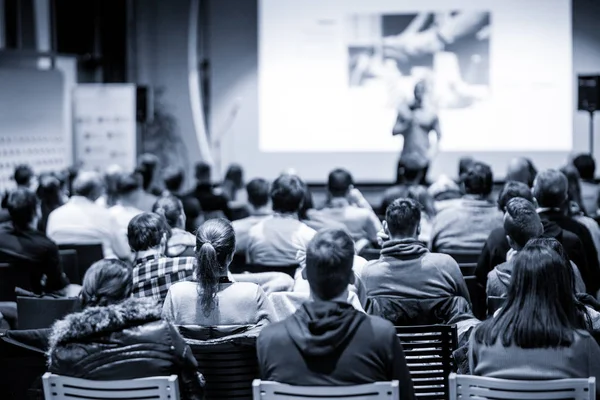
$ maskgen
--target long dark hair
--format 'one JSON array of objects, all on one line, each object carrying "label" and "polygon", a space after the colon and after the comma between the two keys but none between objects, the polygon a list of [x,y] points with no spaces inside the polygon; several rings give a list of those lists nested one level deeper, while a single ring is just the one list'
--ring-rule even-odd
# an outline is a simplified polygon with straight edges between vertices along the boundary
[{"label": "long dark hair", "polygon": [[234,252],[236,243],[234,230],[230,222],[225,219],[220,218],[216,219],[211,219],[203,223],[198,229],[196,235],[196,255],[197,259],[196,272],[196,278],[199,285],[198,289],[203,309],[205,315],[209,315],[214,309],[216,305],[216,296],[218,291],[219,279],[227,269],[227,261]]},{"label": "long dark hair", "polygon": [[573,342],[576,329],[586,329],[585,321],[576,304],[573,289],[573,274],[565,259],[545,245],[534,242],[526,245],[513,259],[513,271],[505,305],[497,316],[482,323],[475,333],[475,341],[491,346],[499,339],[505,348],[513,344],[521,348],[553,348],[569,346]]},{"label": "long dark hair", "polygon": [[83,281],[81,297],[83,307],[104,306],[119,303],[130,296],[133,288],[132,272],[130,268],[122,261],[114,259],[104,259],[93,264],[86,272]]},{"label": "long dark hair", "polygon": [[42,215],[40,220],[38,223],[38,230],[45,233],[48,218],[50,213],[64,204],[62,194],[60,180],[52,175],[43,175],[40,179],[36,194],[40,200],[41,213]]}]

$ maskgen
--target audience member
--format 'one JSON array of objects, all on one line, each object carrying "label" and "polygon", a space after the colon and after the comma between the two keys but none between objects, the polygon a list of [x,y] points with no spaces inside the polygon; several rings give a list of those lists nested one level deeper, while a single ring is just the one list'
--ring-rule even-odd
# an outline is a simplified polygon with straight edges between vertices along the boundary
[{"label": "audience member", "polygon": [[[479,257],[475,273],[478,282],[482,288],[486,287],[488,274],[495,267],[505,262],[507,254],[511,247],[508,242],[504,226],[492,230],[486,241]],[[506,211],[506,206],[510,200],[517,197],[527,200],[533,204],[534,200],[531,190],[524,182],[507,181],[498,195],[497,202],[498,209],[503,215]]]},{"label": "audience member", "polygon": [[298,252],[303,253],[308,243],[316,232],[299,220],[299,213],[304,199],[305,189],[303,182],[296,175],[282,175],[273,182],[270,193],[272,207],[274,214],[265,218],[250,229],[248,236],[248,244],[247,259],[248,263],[276,266],[297,264],[298,260]]},{"label": "audience member", "polygon": [[[141,164],[134,172],[133,174],[125,174],[126,176],[135,177],[137,183],[135,186],[131,185],[130,190],[127,194],[127,201],[136,208],[144,212],[151,212],[153,206],[157,199],[157,196],[148,192],[148,189],[155,192],[157,190],[145,185],[152,184],[147,179],[153,179],[154,169],[155,167],[145,164]],[[117,190],[119,193],[119,197],[123,197],[120,189],[119,191],[119,179],[117,185]],[[148,177],[150,173],[152,176]],[[163,192],[157,192],[160,194]]]},{"label": "audience member", "polygon": [[233,221],[232,225],[235,232],[236,240],[236,253],[245,255],[247,250],[248,237],[249,231],[256,224],[272,214],[272,210],[270,206],[270,184],[265,179],[257,178],[252,180],[247,184],[246,188],[250,211],[250,216],[239,220]]},{"label": "audience member", "polygon": [[321,216],[326,219],[336,221],[345,225],[355,242],[361,240],[366,240],[373,244],[377,243],[377,233],[381,228],[381,223],[368,202],[364,198],[358,189],[353,187],[353,179],[350,173],[343,169],[335,169],[329,174],[327,187],[328,193],[328,201],[324,209],[314,211],[308,215],[310,219],[317,219]]},{"label": "audience member", "polygon": [[[559,170],[551,170],[540,171],[535,180],[532,192],[539,206],[538,211],[543,222],[546,235],[557,238],[562,243],[570,257],[579,268],[589,294],[595,296],[600,288],[600,266],[597,253],[591,235],[585,227],[567,215],[568,203],[568,185],[567,178]],[[555,223],[559,228],[574,233],[580,240],[579,244],[569,244],[557,237],[558,233],[549,230],[549,223]],[[576,246],[575,252],[572,246]]]},{"label": "audience member", "polygon": [[463,181],[466,194],[453,206],[440,211],[433,222],[430,246],[434,251],[442,252],[463,251],[481,251],[491,231],[502,225],[502,215],[489,199],[493,186],[492,172],[489,166],[476,161],[463,176]]},{"label": "audience member", "polygon": [[202,213],[202,209],[198,200],[193,196],[189,194],[183,194],[182,189],[185,176],[183,168],[179,167],[168,166],[163,172],[163,178],[166,191],[163,195],[168,194],[172,194],[181,200],[186,218],[186,223],[185,230],[191,233],[195,233],[196,229],[204,222],[204,217]]},{"label": "audience member", "polygon": [[246,200],[245,195],[243,174],[243,170],[241,166],[237,164],[233,164],[228,167],[222,185],[224,194],[229,200],[231,202],[235,204],[244,204]]},{"label": "audience member", "polygon": [[68,316],[54,325],[49,341],[48,358],[48,370],[55,374],[93,380],[118,380],[177,375],[182,400],[200,400],[204,398],[203,393],[204,380],[197,370],[197,363],[190,349],[178,332],[171,324],[161,319],[160,308],[152,299],[130,299],[132,288],[132,277],[130,268],[119,260],[102,260],[92,265],[85,275],[81,297],[84,310]]},{"label": "audience member", "polygon": [[106,209],[94,203],[103,193],[103,181],[100,174],[90,171],[81,171],[73,182],[73,195],[67,203],[51,212],[48,218],[47,227],[47,236],[59,245],[66,244],[102,244],[104,258],[112,258],[129,259],[130,251],[124,239],[118,234],[117,223]]},{"label": "audience member", "polygon": [[508,181],[520,182],[526,184],[530,189],[533,185],[533,181],[537,173],[537,172],[531,161],[529,159],[522,157],[517,157],[510,160],[508,166],[506,175],[505,180]]},{"label": "audience member", "polygon": [[258,338],[257,349],[262,379],[303,386],[353,385],[381,381],[400,380],[400,399],[414,399],[414,393],[402,346],[391,323],[356,310],[346,302],[348,297],[348,286],[354,278],[352,268],[354,252],[354,244],[350,236],[343,231],[322,230],[311,240],[307,250],[306,269],[313,300],[305,303],[289,318],[264,328]]},{"label": "audience member", "polygon": [[150,204],[150,199],[161,195],[162,191],[160,186],[159,171],[159,159],[156,155],[149,153],[145,153],[139,156],[138,166],[135,171],[140,174],[142,178],[142,186],[145,193],[151,194],[145,198],[145,199],[150,207],[154,203]]},{"label": "audience member", "polygon": [[163,301],[170,286],[176,282],[192,280],[192,275],[194,271],[195,257],[177,257],[169,258],[165,257],[169,228],[163,218],[153,213],[143,213],[134,217],[128,225],[128,239],[131,250],[135,253],[133,271],[133,297],[151,297]]},{"label": "audience member", "polygon": [[573,159],[572,163],[579,173],[581,180],[581,187],[582,203],[585,213],[594,218],[597,214],[599,204],[599,187],[595,181],[595,167],[596,169],[595,161],[592,155],[588,154],[580,154]]},{"label": "audience member", "polygon": [[461,189],[456,182],[446,175],[442,174],[428,187],[428,193],[433,197],[436,211],[438,212],[457,203],[461,198],[463,194]]},{"label": "audience member", "polygon": [[61,183],[55,176],[48,174],[40,177],[39,184],[36,193],[37,196],[40,201],[41,211],[41,217],[38,223],[37,229],[42,232],[46,232],[48,218],[51,212],[65,204],[65,199],[61,190]]},{"label": "audience member", "polygon": [[196,164],[196,179],[197,183],[195,188],[190,194],[194,196],[198,201],[207,219],[221,217],[225,217],[231,220],[232,218],[232,214],[228,204],[228,198],[222,193],[213,187],[211,177],[211,166],[203,161]]},{"label": "audience member", "polygon": [[167,246],[165,254],[169,257],[193,257],[195,254],[196,239],[194,235],[185,230],[186,218],[181,201],[176,196],[168,195],[159,198],[153,207],[152,211],[160,216],[164,218],[171,231],[167,242]]},{"label": "audience member", "polygon": [[[22,288],[38,294],[56,292],[65,295],[77,295],[77,288],[69,287],[69,281],[62,269],[57,245],[44,234],[36,229],[41,215],[39,207],[39,201],[34,193],[24,187],[20,187],[12,191],[8,196],[6,204],[11,218],[11,223],[0,226],[0,262],[13,264],[14,268],[29,269],[29,286]],[[19,282],[23,285],[27,282]]]},{"label": "audience member", "polygon": [[105,191],[103,195],[99,197],[96,203],[106,208],[109,208],[117,204],[118,200],[118,188],[117,188],[120,177],[123,173],[123,170],[121,166],[117,164],[113,164],[108,166],[104,173],[104,177]]},{"label": "audience member", "polygon": [[[496,316],[480,324],[471,335],[469,354],[470,370],[472,374],[502,379],[529,380],[600,377],[600,348],[592,336],[585,330],[586,326],[585,319],[576,306],[573,290],[571,268],[566,266],[564,260],[554,251],[539,245],[528,246],[516,255],[513,261],[513,273],[505,305]],[[600,389],[596,389],[596,396],[600,396]]]},{"label": "audience member", "polygon": [[274,321],[275,315],[272,305],[261,288],[257,284],[246,282],[232,282],[228,276],[228,267],[233,257],[236,243],[235,233],[230,223],[224,219],[212,219],[205,222],[198,230],[196,238],[197,260],[194,281],[175,283],[169,290],[163,306],[163,316],[177,325],[195,325],[206,326],[229,325],[262,325]]},{"label": "audience member", "polygon": [[[115,233],[119,236],[120,240],[124,240],[128,244],[127,235],[128,225],[134,217],[144,212],[137,207],[139,194],[142,193],[141,182],[139,175],[132,173],[121,173],[118,178],[116,184],[117,196],[117,204],[109,208],[109,212],[116,224]],[[129,250],[128,258],[132,255]],[[126,259],[121,257],[121,259]]]},{"label": "audience member", "polygon": [[[383,228],[390,239],[383,244],[380,258],[365,265],[360,277],[364,283],[369,301],[381,305],[386,301],[394,303],[405,303],[406,314],[402,318],[410,319],[412,315],[420,319],[417,324],[446,323],[465,310],[470,312],[469,301],[469,293],[463,276],[456,261],[448,255],[431,253],[423,243],[418,240],[421,213],[419,204],[415,200],[402,198],[394,201],[387,209]],[[434,309],[439,309],[439,304],[443,303],[450,304],[456,301],[456,297],[463,298],[461,306],[441,307],[451,309],[444,315],[438,315],[443,321],[437,321],[433,319]],[[416,322],[409,320],[399,321],[393,320],[395,324],[409,324]],[[391,319],[391,314],[384,311],[378,314]]]},{"label": "audience member", "polygon": [[[506,207],[506,212],[504,218],[504,230],[506,233],[511,250],[508,252],[507,261],[495,267],[488,275],[486,292],[488,297],[504,297],[508,291],[513,269],[513,264],[512,260],[515,254],[522,250],[528,242],[532,239],[542,236],[543,232],[543,226],[540,218],[536,211],[535,207],[532,203],[525,199],[516,197],[509,201]],[[576,265],[570,265],[575,269],[576,283],[577,292],[585,293],[585,286]],[[555,240],[563,253],[561,244],[553,238],[545,240]]]},{"label": "audience member", "polygon": [[[299,211],[299,220],[315,231],[319,231],[327,228],[344,229],[346,228],[343,223],[333,220],[321,214],[314,212],[316,211],[311,190],[304,182],[302,182],[304,189],[304,198],[302,202],[302,205]],[[367,243],[361,243],[359,245],[364,245]]]},{"label": "audience member", "polygon": [[[25,188],[33,191],[34,193],[37,189],[38,181],[36,176],[32,168],[28,165],[24,164],[16,165],[13,175],[13,179],[15,183],[17,188]],[[7,209],[7,203],[10,192],[8,192],[3,197],[1,205],[3,209]]]}]

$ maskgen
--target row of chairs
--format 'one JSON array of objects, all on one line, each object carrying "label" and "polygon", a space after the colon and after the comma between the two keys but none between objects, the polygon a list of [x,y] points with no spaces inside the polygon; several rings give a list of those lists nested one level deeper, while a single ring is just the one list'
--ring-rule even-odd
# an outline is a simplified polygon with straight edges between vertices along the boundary
[{"label": "row of chairs", "polygon": [[[454,400],[470,398],[483,400],[502,399],[543,399],[552,400],[557,399],[590,400],[595,398],[596,382],[594,376],[587,379],[567,379],[544,381],[521,381],[453,374],[449,375],[450,389],[450,400]],[[82,400],[137,399],[180,400],[180,395],[176,375],[124,381],[92,381],[60,376],[47,373],[43,377],[44,391],[47,400]],[[274,382],[262,381],[257,379],[252,382],[252,399],[257,400],[332,399],[397,400],[399,396],[399,381],[383,382],[351,386],[332,386],[309,387],[295,386]]]}]

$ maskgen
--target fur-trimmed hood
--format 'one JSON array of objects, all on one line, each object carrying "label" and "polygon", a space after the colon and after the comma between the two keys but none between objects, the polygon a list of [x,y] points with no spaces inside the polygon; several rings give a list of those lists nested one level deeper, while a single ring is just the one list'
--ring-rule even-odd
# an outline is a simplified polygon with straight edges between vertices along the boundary
[{"label": "fur-trimmed hood", "polygon": [[49,341],[48,355],[52,354],[55,349],[62,344],[71,341],[79,340],[92,335],[120,331],[126,328],[143,324],[161,319],[161,308],[156,300],[152,298],[130,298],[120,303],[108,306],[100,307],[90,307],[81,312],[72,314],[57,322],[53,326]]}]

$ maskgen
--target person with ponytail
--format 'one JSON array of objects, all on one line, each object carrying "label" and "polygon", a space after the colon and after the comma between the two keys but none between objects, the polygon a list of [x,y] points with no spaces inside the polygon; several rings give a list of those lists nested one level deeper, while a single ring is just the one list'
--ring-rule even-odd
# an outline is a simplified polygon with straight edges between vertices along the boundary
[{"label": "person with ponytail", "polygon": [[152,298],[131,298],[133,285],[131,269],[124,262],[113,259],[104,259],[93,264],[85,274],[81,296],[83,311],[69,315],[54,324],[49,338],[48,361],[48,371],[55,374],[92,380],[124,380],[177,374],[182,400],[203,400],[204,379],[197,369],[197,364],[189,347],[174,326],[161,318],[160,304]]},{"label": "person with ponytail", "polygon": [[196,236],[196,268],[194,276],[195,282],[181,282],[173,284],[168,291],[163,308],[163,317],[178,325],[194,325],[207,326],[230,325],[262,325],[274,321],[274,312],[272,304],[258,284],[247,282],[232,282],[229,278],[228,267],[232,260],[236,245],[235,233],[230,222],[225,219],[212,219],[207,221],[198,228]]},{"label": "person with ponytail", "polygon": [[186,222],[186,217],[182,202],[176,197],[172,195],[168,195],[159,198],[153,206],[152,211],[162,217],[171,229],[171,234],[168,239],[165,256],[169,257],[194,257],[195,236],[185,230]]}]

